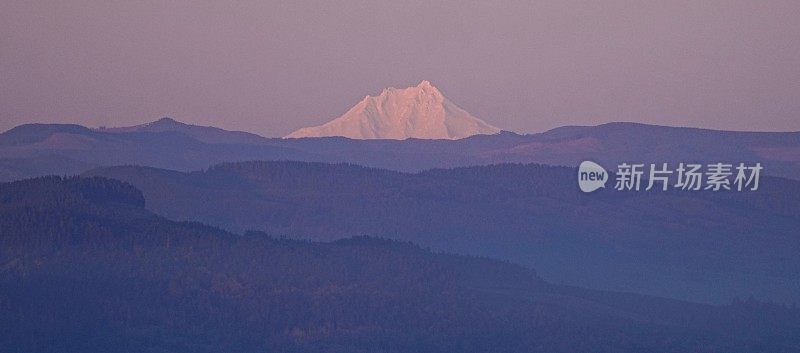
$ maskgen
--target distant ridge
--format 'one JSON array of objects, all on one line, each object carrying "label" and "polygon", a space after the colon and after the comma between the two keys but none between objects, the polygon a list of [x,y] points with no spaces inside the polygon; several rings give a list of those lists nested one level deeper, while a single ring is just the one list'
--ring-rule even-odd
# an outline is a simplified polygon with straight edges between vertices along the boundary
[{"label": "distant ridge", "polygon": [[65,134],[82,135],[92,135],[91,129],[77,124],[54,124],[30,123],[17,126],[0,134],[0,146],[13,146],[31,144],[40,142],[55,134],[61,133]]},{"label": "distant ridge", "polygon": [[367,96],[340,117],[322,125],[298,129],[285,137],[290,138],[340,136],[356,139],[393,139],[400,140],[412,138],[423,139],[459,139],[475,135],[499,133],[499,129],[471,115],[448,99],[428,81],[423,81],[416,86],[403,89],[390,88],[384,89],[379,96]]},{"label": "distant ridge", "polygon": [[216,144],[227,144],[258,143],[262,142],[267,139],[256,134],[240,131],[231,131],[211,126],[200,126],[183,123],[169,117],[165,117],[158,120],[144,124],[126,127],[100,128],[95,131],[116,133],[145,132],[179,132],[197,140],[202,142]]},{"label": "distant ridge", "polygon": [[510,132],[500,132],[489,135],[476,135],[456,140],[440,139],[355,139],[343,137],[295,138],[267,138],[251,133],[185,124],[170,118],[163,118],[147,124],[118,128],[91,128],[68,124],[25,124],[0,133],[0,180],[13,180],[18,178],[54,174],[73,174],[93,167],[132,164],[186,171],[206,168],[216,163],[252,160],[288,160],[351,163],[400,171],[417,171],[434,168],[483,165],[505,162],[576,166],[583,160],[592,160],[605,166],[613,166],[624,161],[634,161],[711,163],[720,161],[753,163],[760,162],[765,167],[764,174],[797,179],[800,174],[800,132],[745,132],[662,126],[623,122],[591,126],[566,126],[535,134],[520,135]]}]

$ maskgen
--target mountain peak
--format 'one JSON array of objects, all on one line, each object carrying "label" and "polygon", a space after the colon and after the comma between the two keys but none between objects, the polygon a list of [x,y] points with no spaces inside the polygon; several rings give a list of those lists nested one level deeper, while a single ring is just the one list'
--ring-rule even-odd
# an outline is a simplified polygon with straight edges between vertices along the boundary
[{"label": "mountain peak", "polygon": [[285,137],[290,138],[336,136],[342,136],[355,139],[406,139],[410,138],[429,139],[458,139],[480,134],[494,134],[500,130],[471,115],[450,101],[434,86],[428,80],[423,80],[418,85],[401,89],[390,87],[385,89],[377,96],[367,96],[343,115],[323,125],[299,129]]},{"label": "mountain peak", "polygon": [[433,89],[438,91],[431,83],[430,81],[426,80],[422,80],[416,87],[420,89]]},{"label": "mountain peak", "polygon": [[435,96],[443,97],[443,96],[440,90],[429,82],[430,81],[424,80],[423,80],[415,87],[418,94],[425,94]]},{"label": "mountain peak", "polygon": [[185,124],[180,122],[170,117],[164,117],[162,118],[157,120],[150,123],[145,124],[145,125],[150,126],[176,126],[187,125]]}]

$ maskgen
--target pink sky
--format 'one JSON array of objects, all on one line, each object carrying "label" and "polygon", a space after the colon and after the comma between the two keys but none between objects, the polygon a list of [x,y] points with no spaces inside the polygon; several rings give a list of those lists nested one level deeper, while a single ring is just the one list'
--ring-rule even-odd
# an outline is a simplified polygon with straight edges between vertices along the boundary
[{"label": "pink sky", "polygon": [[495,126],[518,132],[536,132],[563,125],[581,125],[620,121],[739,130],[800,131],[800,1],[620,1],[456,1],[293,1],[211,2],[2,1],[0,7],[0,131],[25,122],[70,122],[93,126],[133,125],[168,116],[187,122],[255,132],[267,136],[280,136],[302,126],[315,125],[337,117],[362,98],[387,86],[404,87],[428,79],[465,110]]}]

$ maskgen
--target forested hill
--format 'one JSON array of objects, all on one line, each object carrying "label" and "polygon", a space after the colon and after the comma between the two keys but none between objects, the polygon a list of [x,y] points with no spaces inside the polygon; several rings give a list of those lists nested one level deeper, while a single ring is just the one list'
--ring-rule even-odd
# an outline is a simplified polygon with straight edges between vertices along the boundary
[{"label": "forested hill", "polygon": [[545,283],[529,269],[488,259],[434,253],[407,243],[360,237],[326,243],[273,239],[262,233],[235,235],[201,224],[170,221],[144,210],[141,195],[128,184],[100,178],[63,178],[49,177],[0,185],[0,350],[6,352],[534,352],[796,352],[800,346],[800,313],[795,309],[749,301],[721,307],[556,286]]},{"label": "forested hill", "polygon": [[484,255],[535,267],[545,279],[591,288],[635,292],[695,301],[725,303],[736,297],[754,296],[784,303],[800,303],[800,238],[796,236],[800,225],[800,182],[763,176],[758,192],[649,191],[621,192],[606,188],[586,195],[576,187],[576,169],[530,164],[504,164],[405,173],[346,164],[256,161],[224,164],[190,173],[135,166],[102,168],[86,173],[127,181],[143,191],[148,209],[172,219],[198,221],[234,231],[259,230],[278,236],[324,240],[363,235],[378,236],[408,241],[450,252]]}]

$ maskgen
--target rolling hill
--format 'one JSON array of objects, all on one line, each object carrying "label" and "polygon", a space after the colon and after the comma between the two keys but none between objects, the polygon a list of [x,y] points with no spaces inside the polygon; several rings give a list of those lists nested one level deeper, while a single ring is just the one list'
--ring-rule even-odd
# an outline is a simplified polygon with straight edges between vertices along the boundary
[{"label": "rolling hill", "polygon": [[526,268],[493,260],[431,252],[408,243],[361,237],[323,243],[280,239],[254,232],[239,236],[201,224],[170,221],[144,210],[145,197],[131,185],[103,178],[71,178],[50,177],[0,184],[0,319],[0,347],[3,351],[48,352],[187,352],[430,352],[754,352],[795,352],[800,346],[800,312],[796,309],[749,300],[720,307],[635,295],[594,291],[547,283]]},{"label": "rolling hill", "polygon": [[418,173],[407,173],[343,164],[292,162],[244,162],[218,165],[202,171],[184,172],[133,166],[95,169],[85,175],[113,178],[131,183],[145,193],[148,209],[173,219],[203,222],[237,232],[256,230],[279,236],[327,241],[355,236],[368,235],[403,240],[451,252],[489,256],[535,267],[545,279],[599,289],[635,292],[705,302],[726,303],[736,296],[768,299],[792,304],[800,301],[800,262],[796,255],[800,249],[797,231],[800,227],[800,182],[781,178],[763,177],[758,192],[621,192],[604,189],[591,194],[580,193],[575,181],[575,168],[509,164],[432,170]]},{"label": "rolling hill", "polygon": [[[593,160],[611,169],[622,162],[659,163],[667,162],[730,163],[763,163],[765,174],[795,179],[800,178],[800,132],[738,132],[656,126],[631,123],[615,123],[596,126],[559,128],[538,134],[522,135],[506,132],[493,135],[478,135],[458,140],[357,140],[338,137],[283,139],[261,137],[253,134],[185,124],[169,119],[162,119],[149,124],[124,128],[91,129],[76,125],[40,124],[23,125],[0,134],[0,176],[4,180],[52,174],[74,174],[74,170],[86,170],[93,167],[132,164],[184,171],[206,168],[217,163],[253,160],[285,160],[351,163],[400,171],[419,171],[434,168],[447,168],[508,162],[576,166],[583,160]],[[12,164],[20,162],[32,168],[13,169]],[[50,166],[35,162],[42,159],[55,160]]]}]

